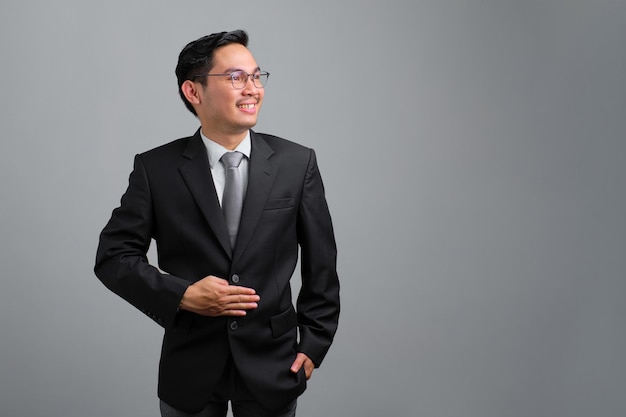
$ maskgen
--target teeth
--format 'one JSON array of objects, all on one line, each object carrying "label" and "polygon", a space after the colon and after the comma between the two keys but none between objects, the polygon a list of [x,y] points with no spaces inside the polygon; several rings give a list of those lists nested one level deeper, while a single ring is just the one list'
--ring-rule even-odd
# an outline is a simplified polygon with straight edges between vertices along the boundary
[{"label": "teeth", "polygon": [[240,108],[247,109],[251,109],[255,107],[255,104],[244,104],[237,106]]}]

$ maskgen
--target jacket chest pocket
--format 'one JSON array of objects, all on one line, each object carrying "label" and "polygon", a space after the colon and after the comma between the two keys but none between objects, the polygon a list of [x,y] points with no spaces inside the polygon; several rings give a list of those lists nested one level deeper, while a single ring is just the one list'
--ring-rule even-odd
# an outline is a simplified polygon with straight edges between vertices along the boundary
[{"label": "jacket chest pocket", "polygon": [[295,206],[294,199],[290,197],[288,198],[272,199],[267,202],[264,208],[265,211],[277,210],[286,209],[290,209]]}]

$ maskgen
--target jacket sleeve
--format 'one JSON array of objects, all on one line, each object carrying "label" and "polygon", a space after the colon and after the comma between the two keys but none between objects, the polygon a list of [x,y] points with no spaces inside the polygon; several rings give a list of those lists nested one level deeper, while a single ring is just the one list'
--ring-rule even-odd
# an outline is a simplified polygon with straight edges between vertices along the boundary
[{"label": "jacket sleeve", "polygon": [[298,322],[300,334],[299,350],[309,356],[318,367],[321,363],[331,345],[337,328],[340,308],[339,291],[339,283],[336,266],[337,260],[337,251],[331,219],[324,192],[323,184],[317,165],[315,154],[312,149],[303,186],[301,202],[298,215],[298,239],[301,249],[301,266],[302,286],[297,300]]},{"label": "jacket sleeve", "polygon": [[134,169],[130,175],[128,188],[122,197],[120,206],[113,211],[111,218],[101,233],[97,251],[94,271],[105,286],[141,311],[163,327],[167,327],[173,323],[182,296],[190,283],[178,277],[164,273],[148,263],[147,254],[153,234],[154,222],[154,215],[149,181],[140,155],[136,155],[134,163]]}]

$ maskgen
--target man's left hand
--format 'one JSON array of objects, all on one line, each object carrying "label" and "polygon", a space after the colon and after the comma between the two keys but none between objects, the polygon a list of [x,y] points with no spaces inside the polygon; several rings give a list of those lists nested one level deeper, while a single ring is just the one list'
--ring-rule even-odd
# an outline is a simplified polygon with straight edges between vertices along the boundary
[{"label": "man's left hand", "polygon": [[313,372],[315,365],[311,359],[305,354],[300,351],[297,355],[295,360],[292,365],[290,369],[292,373],[297,373],[303,365],[305,371],[306,379],[309,380]]}]

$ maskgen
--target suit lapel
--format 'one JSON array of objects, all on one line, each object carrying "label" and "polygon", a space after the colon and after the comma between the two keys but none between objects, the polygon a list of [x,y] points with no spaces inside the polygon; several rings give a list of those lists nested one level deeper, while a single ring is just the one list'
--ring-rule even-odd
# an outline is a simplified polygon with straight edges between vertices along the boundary
[{"label": "suit lapel", "polygon": [[244,251],[248,244],[265,206],[271,188],[275,178],[275,171],[272,167],[269,159],[273,152],[271,148],[261,136],[251,130],[251,144],[252,146],[246,195],[244,201],[243,208],[234,255],[234,262],[238,259]]},{"label": "suit lapel", "polygon": [[212,177],[208,160],[206,149],[203,143],[198,130],[191,139],[182,155],[189,160],[178,169],[195,200],[221,245],[228,254],[232,256],[232,251],[228,234],[222,211],[220,207]]}]

